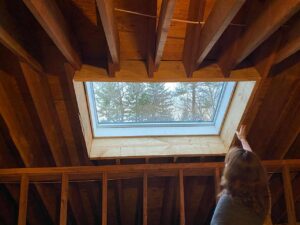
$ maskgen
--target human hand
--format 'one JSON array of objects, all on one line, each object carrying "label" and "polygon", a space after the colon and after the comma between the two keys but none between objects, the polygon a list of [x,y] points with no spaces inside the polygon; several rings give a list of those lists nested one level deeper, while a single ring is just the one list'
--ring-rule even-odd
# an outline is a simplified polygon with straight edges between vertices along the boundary
[{"label": "human hand", "polygon": [[237,133],[236,134],[239,140],[241,141],[242,140],[246,140],[246,125],[241,125],[240,130],[235,132]]}]

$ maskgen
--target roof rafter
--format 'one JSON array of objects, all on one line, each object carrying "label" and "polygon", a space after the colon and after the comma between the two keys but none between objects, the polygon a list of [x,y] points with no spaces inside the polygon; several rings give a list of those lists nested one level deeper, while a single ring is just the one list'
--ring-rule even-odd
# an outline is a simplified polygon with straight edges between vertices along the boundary
[{"label": "roof rafter", "polygon": [[97,6],[101,19],[108,47],[109,52],[108,61],[109,75],[113,75],[114,71],[119,70],[120,58],[119,47],[120,45],[119,40],[119,36],[116,23],[115,22],[113,5],[113,1],[111,0],[96,0],[97,4]]},{"label": "roof rafter", "polygon": [[287,39],[286,40],[280,47],[278,51],[276,56],[275,63],[277,64],[281,62],[293,54],[300,50],[300,31],[299,33],[300,27],[300,19],[298,19],[292,26],[286,35]]},{"label": "roof rafter", "polygon": [[23,47],[20,41],[20,35],[18,34],[18,30],[16,29],[12,19],[8,13],[5,6],[4,1],[0,1],[0,42],[18,57],[26,62],[37,71],[41,72],[44,70],[43,69],[40,63]]},{"label": "roof rafter", "polygon": [[80,57],[72,45],[71,40],[71,36],[69,35],[69,31],[67,25],[61,12],[55,2],[56,1],[26,0],[22,0],[25,4],[44,29],[48,34],[57,47],[65,57],[72,66],[76,69],[80,69],[81,65]]},{"label": "roof rafter", "polygon": [[200,65],[208,54],[209,52],[220,37],[239,10],[245,2],[245,0],[217,0],[214,6],[206,21],[201,30],[198,40],[199,46],[197,51],[196,60],[196,67]]},{"label": "roof rafter", "polygon": [[265,40],[269,37],[283,24],[295,13],[299,10],[300,6],[300,0],[289,0],[285,1],[279,0],[274,1],[270,1],[268,6],[260,16],[253,21],[245,31],[241,38],[231,45],[226,52],[224,52],[219,61],[219,64],[225,76],[229,76],[229,72],[238,64],[241,62],[261,44]]},{"label": "roof rafter", "polygon": [[154,64],[155,62],[155,70],[157,70],[159,66],[163,53],[164,48],[167,38],[169,29],[171,24],[171,20],[173,16],[176,0],[163,0],[162,3],[158,25],[157,32],[156,46],[155,57]]}]

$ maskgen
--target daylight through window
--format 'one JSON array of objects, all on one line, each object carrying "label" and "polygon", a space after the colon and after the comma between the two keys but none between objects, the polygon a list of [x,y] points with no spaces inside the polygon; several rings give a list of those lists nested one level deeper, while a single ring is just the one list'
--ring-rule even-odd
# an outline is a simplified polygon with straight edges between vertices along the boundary
[{"label": "daylight through window", "polygon": [[218,134],[222,122],[235,84],[234,82],[195,82],[191,83],[185,82],[145,83],[111,82],[87,82],[86,84],[94,133],[95,137],[122,136],[146,136],[169,135],[204,135]]}]

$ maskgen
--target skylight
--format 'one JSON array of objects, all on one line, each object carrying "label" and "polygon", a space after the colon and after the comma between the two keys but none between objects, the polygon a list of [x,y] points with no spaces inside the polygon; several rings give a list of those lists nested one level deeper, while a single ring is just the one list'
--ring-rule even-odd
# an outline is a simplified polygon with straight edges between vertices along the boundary
[{"label": "skylight", "polygon": [[94,135],[96,137],[117,137],[140,136],[164,136],[187,135],[215,135],[219,134],[220,128],[236,82],[195,82],[191,83],[185,82],[147,83],[111,82],[87,82],[86,86],[88,97]]}]

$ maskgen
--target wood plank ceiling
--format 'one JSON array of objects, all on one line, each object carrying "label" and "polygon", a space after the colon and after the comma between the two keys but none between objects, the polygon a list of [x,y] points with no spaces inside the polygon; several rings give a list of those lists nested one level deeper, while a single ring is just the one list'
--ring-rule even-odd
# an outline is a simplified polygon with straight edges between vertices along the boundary
[{"label": "wood plank ceiling", "polygon": [[[79,71],[84,64],[106,69],[111,79],[122,69],[122,62],[144,62],[150,80],[154,78],[161,62],[174,61],[183,64],[187,79],[192,78],[194,72],[212,64],[227,77],[237,68],[254,68],[262,77],[251,105],[244,118],[244,122],[249,124],[248,138],[255,151],[264,159],[283,159],[300,158],[300,0],[158,0],[22,0],[0,0],[0,168],[19,167],[71,166],[114,164],[195,162],[204,161],[221,161],[222,157],[199,157],[107,160],[91,161],[87,156],[80,124],[75,96],[72,86],[74,71]],[[108,224],[141,224],[143,181],[138,179],[108,182],[107,190],[108,194]],[[148,224],[163,225],[179,223],[179,206],[180,196],[174,178],[149,178],[147,193],[152,197],[148,199]],[[99,224],[101,212],[101,185],[97,182],[71,183],[69,191],[68,224]],[[215,203],[214,194],[210,186],[215,181],[206,177],[200,178],[185,178],[186,224],[208,224]],[[28,224],[58,224],[57,200],[61,191],[56,184],[29,184],[29,198],[32,203],[28,210]],[[0,223],[5,225],[16,223],[19,187],[13,184],[0,185]],[[273,220],[277,223],[286,222],[286,212],[282,208],[284,200],[280,177],[273,176],[270,182],[272,187],[273,203]],[[300,174],[293,176],[294,191],[299,190]],[[300,220],[300,192],[296,191],[294,194]]]}]

